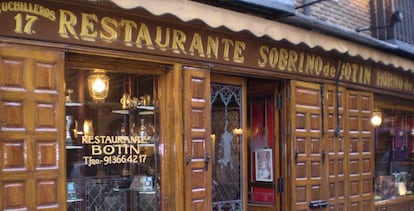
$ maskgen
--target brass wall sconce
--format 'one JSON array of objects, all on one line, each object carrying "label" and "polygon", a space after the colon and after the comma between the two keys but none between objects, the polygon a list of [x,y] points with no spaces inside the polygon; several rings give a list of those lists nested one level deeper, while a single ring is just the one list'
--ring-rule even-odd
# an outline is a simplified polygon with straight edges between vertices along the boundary
[{"label": "brass wall sconce", "polygon": [[377,126],[381,125],[382,121],[382,116],[381,112],[376,112],[378,111],[374,112],[373,113],[373,114],[371,118],[371,124],[375,127],[379,127]]},{"label": "brass wall sconce", "polygon": [[106,75],[104,70],[99,69],[95,69],[88,77],[87,79],[88,83],[89,93],[92,98],[93,102],[103,102],[106,98],[108,96],[109,86],[109,77]]}]

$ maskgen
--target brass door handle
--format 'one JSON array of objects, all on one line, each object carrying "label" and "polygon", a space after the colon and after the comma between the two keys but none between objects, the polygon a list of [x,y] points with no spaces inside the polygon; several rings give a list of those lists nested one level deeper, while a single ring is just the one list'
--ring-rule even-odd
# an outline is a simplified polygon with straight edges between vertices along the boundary
[{"label": "brass door handle", "polygon": [[295,151],[295,157],[294,155],[295,161],[296,164],[298,160],[298,156],[299,154],[297,148]]}]

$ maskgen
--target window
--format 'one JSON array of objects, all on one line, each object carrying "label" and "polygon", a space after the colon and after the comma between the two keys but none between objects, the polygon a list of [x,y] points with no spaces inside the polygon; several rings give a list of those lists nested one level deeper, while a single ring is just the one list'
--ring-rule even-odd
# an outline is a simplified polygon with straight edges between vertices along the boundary
[{"label": "window", "polygon": [[414,20],[411,18],[414,14],[414,2],[409,0],[398,0],[394,1],[388,0],[374,0],[373,3],[373,10],[372,26],[370,27],[388,26],[392,25],[392,13],[398,10],[403,13],[403,19],[401,23],[396,24],[392,27],[385,28],[372,31],[372,36],[378,39],[392,41],[402,46],[407,45],[414,45]]},{"label": "window", "polygon": [[414,113],[409,111],[389,109],[381,109],[382,117],[382,124],[376,128],[376,171],[375,194],[375,200],[381,200],[403,196],[413,193],[414,189],[413,177],[414,173]]},{"label": "window", "polygon": [[[157,96],[158,76],[141,70],[145,66],[136,64],[128,67],[128,60],[117,64],[117,69],[101,70],[97,71],[95,67],[106,67],[111,68],[113,64],[102,65],[102,61],[111,59],[96,59],[88,57],[87,62],[80,63],[71,61],[67,62],[68,66],[65,71],[66,103],[65,134],[66,140],[67,176],[67,204],[68,210],[157,210],[159,205],[158,196],[160,187],[159,158],[157,148],[159,141],[158,100]],[[130,71],[120,71],[124,67]],[[93,93],[93,88],[97,88],[97,93]],[[71,66],[76,63],[81,66]]]}]

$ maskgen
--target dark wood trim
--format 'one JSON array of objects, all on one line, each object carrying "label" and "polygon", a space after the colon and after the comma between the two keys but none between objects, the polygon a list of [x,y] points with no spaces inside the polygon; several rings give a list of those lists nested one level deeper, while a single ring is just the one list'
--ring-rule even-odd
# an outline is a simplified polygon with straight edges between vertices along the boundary
[{"label": "dark wood trim", "polygon": [[394,205],[398,204],[411,202],[414,201],[414,195],[406,195],[408,196],[403,196],[392,199],[384,200],[377,201],[374,203],[376,208],[382,207],[385,206]]},{"label": "dark wood trim", "polygon": [[380,108],[395,110],[400,110],[410,112],[414,112],[414,108],[413,106],[414,102],[411,100],[414,100],[414,99],[408,100],[410,99],[405,99],[397,97],[398,96],[388,95],[375,95],[375,107],[382,109]]}]

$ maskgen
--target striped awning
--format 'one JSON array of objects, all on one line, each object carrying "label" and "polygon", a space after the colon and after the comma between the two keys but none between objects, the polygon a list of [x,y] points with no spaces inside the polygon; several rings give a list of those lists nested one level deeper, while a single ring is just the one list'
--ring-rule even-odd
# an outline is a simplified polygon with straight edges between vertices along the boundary
[{"label": "striped awning", "polygon": [[[285,40],[295,45],[304,44],[311,48],[319,47],[327,51],[335,50],[341,53],[347,53],[351,56],[358,57],[398,68],[414,73],[414,61],[403,57],[373,48],[339,38],[327,35],[286,24],[258,17],[200,3],[186,0],[109,0],[121,7],[125,9],[142,8],[154,15],[158,16],[168,14],[172,15],[185,22],[196,20],[200,20],[210,27],[214,28],[225,27],[235,32],[248,31],[258,37],[267,36],[276,41]],[[391,44],[387,44],[388,48],[398,47]]]}]

